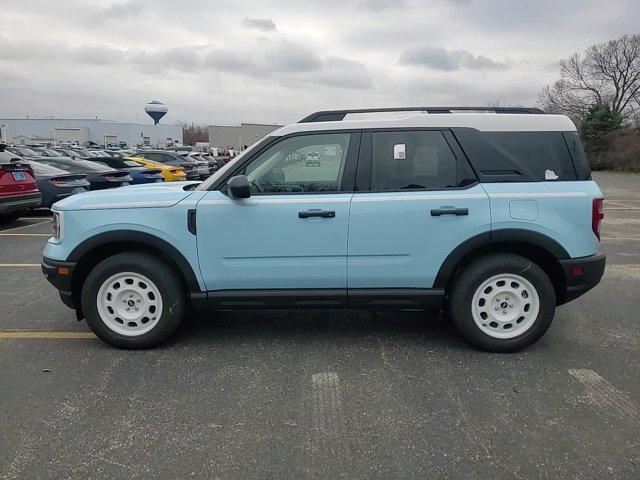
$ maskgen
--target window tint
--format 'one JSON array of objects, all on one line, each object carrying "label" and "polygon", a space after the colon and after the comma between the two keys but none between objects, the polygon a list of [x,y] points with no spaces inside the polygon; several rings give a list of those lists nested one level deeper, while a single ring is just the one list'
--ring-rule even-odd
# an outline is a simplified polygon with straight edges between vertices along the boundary
[{"label": "window tint", "polygon": [[579,136],[577,132],[565,132],[563,134],[573,160],[578,180],[591,180],[590,165],[585,151]]},{"label": "window tint", "polygon": [[510,159],[516,167],[518,171],[527,172],[537,181],[550,180],[575,180],[576,176],[568,149],[563,136],[562,132],[484,132],[484,136],[498,151]]},{"label": "window tint", "polygon": [[372,132],[372,160],[371,189],[375,191],[452,188],[457,187],[456,160],[441,132],[437,131],[407,131],[403,132]]},{"label": "window tint", "polygon": [[351,134],[324,134],[297,136],[282,140],[262,153],[247,166],[245,173],[251,183],[255,193],[296,192],[324,192],[339,191]]}]

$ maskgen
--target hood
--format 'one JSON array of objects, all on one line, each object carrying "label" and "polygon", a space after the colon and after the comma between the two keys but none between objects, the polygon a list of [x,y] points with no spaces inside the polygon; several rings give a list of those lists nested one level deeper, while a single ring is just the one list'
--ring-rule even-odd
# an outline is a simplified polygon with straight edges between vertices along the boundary
[{"label": "hood", "polygon": [[153,183],[100,190],[77,194],[55,203],[52,209],[65,211],[74,210],[89,210],[123,208],[131,208],[170,207],[176,204],[193,193],[191,189],[186,190],[185,187],[195,184],[199,182],[169,182],[167,183]]}]

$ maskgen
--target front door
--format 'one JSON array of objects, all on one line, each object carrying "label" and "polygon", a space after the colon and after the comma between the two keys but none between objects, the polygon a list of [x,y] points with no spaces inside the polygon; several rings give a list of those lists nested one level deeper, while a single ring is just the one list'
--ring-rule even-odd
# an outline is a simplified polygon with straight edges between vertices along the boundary
[{"label": "front door", "polygon": [[[252,186],[251,198],[237,200],[229,198],[224,188],[209,192],[198,202],[196,215],[198,252],[202,276],[209,291],[239,291],[272,290],[307,291],[311,297],[319,290],[333,290],[346,295],[346,276],[347,234],[350,202],[352,197],[353,174],[349,180],[345,174],[347,164],[355,160],[359,143],[359,134],[355,133],[307,134],[283,138],[249,160],[236,174],[246,174]],[[313,154],[314,162],[307,161],[308,154]]]},{"label": "front door", "polygon": [[488,197],[482,186],[476,183],[472,172],[450,133],[436,130],[407,130],[403,131],[374,131],[364,134],[358,171],[358,190],[354,195],[350,214],[348,268],[349,301],[356,301],[358,295],[368,296],[366,289],[371,289],[371,295],[383,296],[385,289],[430,289],[444,260],[457,245],[478,234],[489,232],[491,223]]}]

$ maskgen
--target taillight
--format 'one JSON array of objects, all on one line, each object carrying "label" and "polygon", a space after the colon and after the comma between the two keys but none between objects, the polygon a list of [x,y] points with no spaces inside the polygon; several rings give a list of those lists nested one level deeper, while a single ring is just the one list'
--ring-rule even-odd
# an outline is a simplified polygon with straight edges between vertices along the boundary
[{"label": "taillight", "polygon": [[604,217],[603,206],[603,198],[594,198],[592,205],[592,229],[594,233],[600,241],[600,235],[601,223]]},{"label": "taillight", "polygon": [[110,175],[104,175],[103,178],[109,181],[114,181],[118,178],[117,177]]},{"label": "taillight", "polygon": [[65,179],[61,178],[53,178],[49,181],[51,181],[51,183],[57,186],[62,186],[66,184],[67,183]]}]

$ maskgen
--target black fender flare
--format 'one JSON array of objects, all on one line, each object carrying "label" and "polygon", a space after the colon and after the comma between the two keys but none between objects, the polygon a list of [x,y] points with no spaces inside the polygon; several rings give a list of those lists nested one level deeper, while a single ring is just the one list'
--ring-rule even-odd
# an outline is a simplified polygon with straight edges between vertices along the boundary
[{"label": "black fender flare", "polygon": [[496,229],[498,230],[487,231],[469,238],[457,246],[446,258],[442,264],[434,281],[433,288],[445,288],[455,269],[462,258],[478,249],[498,243],[517,243],[533,245],[543,249],[559,260],[569,258],[570,256],[564,247],[555,240],[544,234],[532,230],[520,229]]},{"label": "black fender flare", "polygon": [[95,248],[113,243],[120,242],[134,243],[151,246],[165,255],[179,268],[185,280],[187,286],[190,292],[200,292],[201,290],[194,271],[191,265],[178,249],[166,241],[154,235],[147,233],[134,230],[114,230],[95,235],[87,239],[75,247],[68,256],[67,261],[77,262],[87,253]]}]

